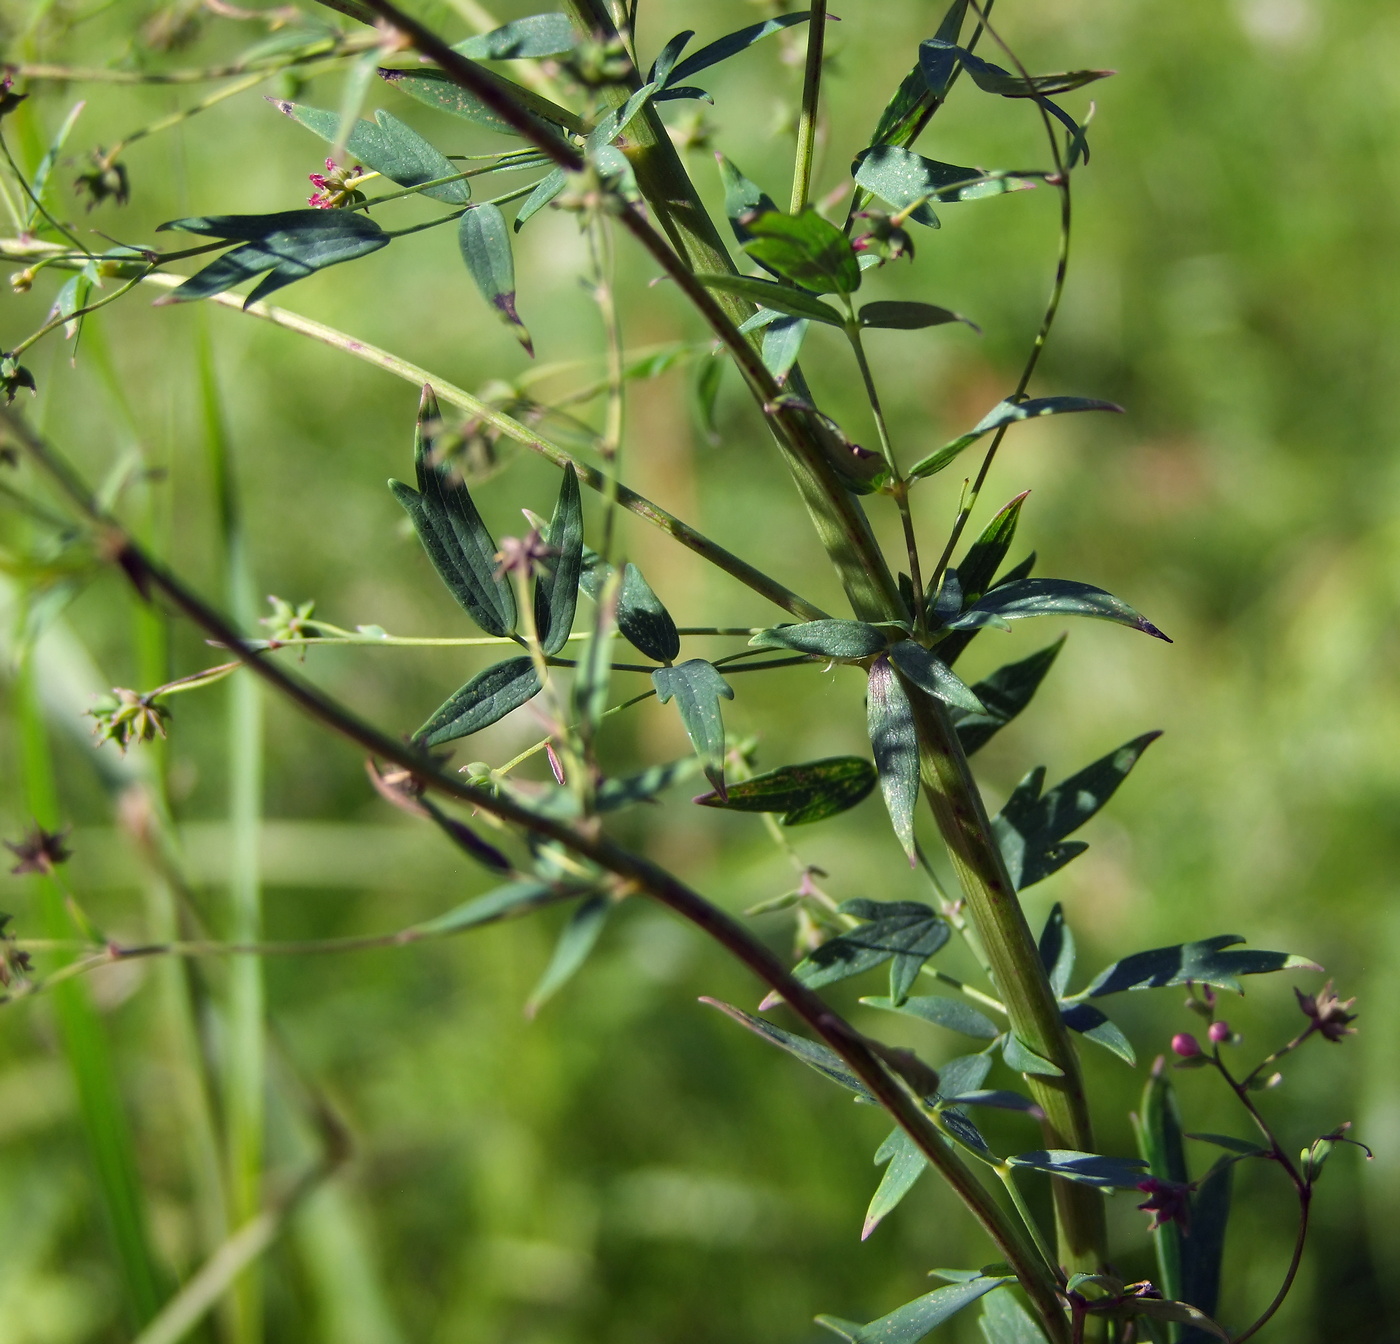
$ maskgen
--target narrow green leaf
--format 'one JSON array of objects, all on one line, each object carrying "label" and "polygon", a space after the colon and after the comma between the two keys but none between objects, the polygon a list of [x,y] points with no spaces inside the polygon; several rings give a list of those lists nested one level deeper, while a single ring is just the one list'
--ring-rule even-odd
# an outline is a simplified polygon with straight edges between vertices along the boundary
[{"label": "narrow green leaf", "polygon": [[745,50],[757,42],[787,27],[809,21],[810,11],[782,15],[733,32],[701,48],[684,61],[672,68],[667,82],[673,85],[680,84],[699,73]]},{"label": "narrow green leaf", "polygon": [[[421,136],[382,108],[375,113],[375,121],[356,120],[345,143],[345,152],[357,161],[403,187],[413,187],[458,173],[462,170]],[[336,144],[340,129],[341,114],[282,99],[268,98],[273,106],[332,145]],[[471,198],[470,182],[465,179],[426,189],[423,194],[450,204],[465,205]]]},{"label": "narrow green leaf", "polygon": [[954,711],[953,717],[957,733],[965,754],[970,756],[983,746],[1003,727],[1019,715],[1029,702],[1066,642],[1063,636],[1052,644],[1023,660],[1001,667],[989,677],[974,684],[971,690],[986,709],[981,715]]},{"label": "narrow green leaf", "polygon": [[788,1052],[824,1076],[856,1093],[859,1097],[873,1101],[873,1096],[836,1053],[820,1043],[787,1032],[762,1019],[714,998],[702,996],[700,1001],[718,1009],[762,1038]]},{"label": "narrow green leaf", "polygon": [[984,706],[972,690],[935,655],[912,640],[904,640],[889,647],[889,658],[907,679],[929,695],[956,709],[972,713],[984,713]]},{"label": "narrow green leaf", "polygon": [[776,382],[783,384],[798,358],[809,327],[809,319],[801,317],[782,316],[766,327],[762,344],[762,358],[765,366]]},{"label": "narrow green leaf", "polygon": [[617,614],[618,627],[624,637],[646,656],[662,663],[671,663],[680,653],[680,638],[673,620],[635,565],[628,562],[624,567]]},{"label": "narrow green leaf", "polygon": [[532,659],[527,656],[505,660],[480,673],[444,702],[414,735],[414,741],[425,746],[432,747],[467,736],[493,724],[537,694],[541,687]]},{"label": "narrow green leaf", "polygon": [[926,1157],[903,1129],[895,1128],[877,1151],[874,1160],[877,1165],[888,1164],[866,1213],[861,1234],[861,1241],[868,1239],[878,1225],[902,1200],[928,1165]]},{"label": "narrow green leaf", "polygon": [[946,624],[952,629],[974,629],[989,626],[1008,628],[1007,621],[1045,615],[1075,615],[1112,621],[1149,634],[1166,642],[1173,642],[1126,602],[1092,585],[1061,579],[1022,579],[997,585],[983,597]]},{"label": "narrow green leaf", "polygon": [[1007,1277],[984,1277],[980,1275],[967,1282],[952,1284],[935,1290],[858,1329],[852,1334],[847,1333],[848,1323],[829,1317],[817,1317],[817,1321],[851,1340],[853,1344],[915,1344],[959,1311],[992,1290],[1015,1281]]},{"label": "narrow green leaf", "polygon": [[539,1010],[581,967],[596,944],[613,906],[613,901],[605,894],[596,894],[584,901],[575,909],[561,933],[548,966],[527,1001],[525,1015],[533,1018]]},{"label": "narrow green leaf", "polygon": [[943,947],[951,936],[947,922],[931,908],[918,902],[864,902],[860,907],[844,904],[841,910],[869,920],[858,928],[832,938],[815,949],[792,970],[795,977],[810,988],[817,988],[855,976],[891,961],[892,998],[897,1004],[905,999],[908,987],[926,960]]},{"label": "narrow green leaf", "polygon": [[513,230],[517,233],[532,216],[547,205],[564,190],[567,183],[567,176],[561,168],[555,168],[544,177],[522,204],[513,223]]},{"label": "narrow green leaf", "polygon": [[944,1100],[980,1089],[991,1070],[993,1060],[985,1052],[952,1058],[940,1066],[940,1096]]},{"label": "narrow green leaf", "polygon": [[32,231],[42,218],[40,204],[44,199],[48,182],[64,145],[85,105],[85,101],[79,101],[73,105],[45,152],[34,172],[31,183],[33,201],[28,205],[25,226],[25,231]]},{"label": "narrow green leaf", "polygon": [[985,1344],[1045,1344],[1044,1336],[1035,1320],[1008,1287],[988,1294],[984,1299],[979,1323]]},{"label": "narrow green leaf", "polygon": [[722,154],[715,152],[724,193],[724,211],[736,239],[741,245],[752,237],[744,221],[754,216],[779,210],[774,201],[739,170],[737,166]]},{"label": "narrow green leaf", "polygon": [[1066,1026],[1113,1053],[1131,1067],[1136,1065],[1136,1056],[1128,1037],[1103,1012],[1090,1004],[1081,1002],[1063,1008],[1061,1015]]},{"label": "narrow green leaf", "polygon": [[[439,70],[429,69],[404,70],[381,68],[377,72],[386,82],[423,104],[501,134],[519,136],[517,129],[473,94]],[[588,129],[577,115],[543,97],[483,68],[478,69],[483,79],[495,84],[539,121],[541,134],[556,135],[559,127],[576,134],[583,134]]]},{"label": "narrow green leaf", "polygon": [[442,420],[432,387],[424,387],[416,424],[414,452],[418,491],[392,480],[389,488],[409,515],[434,567],[460,605],[487,634],[501,638],[514,632],[517,613],[512,589],[498,572],[497,547],[480,516],[464,481],[453,479],[451,463],[437,461],[436,438]]},{"label": "narrow green leaf", "polygon": [[571,631],[575,615],[582,563],[583,541],[583,519],[578,478],[572,468],[566,468],[562,475],[560,493],[544,539],[553,551],[536,583],[534,599],[536,627],[544,654],[553,656],[563,648]]},{"label": "narrow green leaf", "polygon": [[[1133,1118],[1139,1151],[1146,1163],[1148,1175],[1162,1181],[1184,1186],[1189,1179],[1179,1111],[1174,1088],[1164,1060],[1159,1058],[1152,1069],[1145,1087],[1139,1111]],[[1181,1267],[1183,1228],[1174,1220],[1167,1220],[1154,1229],[1152,1233],[1158,1268],[1157,1285],[1168,1298],[1177,1299],[1182,1293]]]},{"label": "narrow green leaf", "polygon": [[[985,198],[1030,188],[1036,185],[1033,179],[1006,174],[989,174],[982,169],[965,167],[930,159],[904,148],[889,144],[873,146],[861,152],[852,164],[852,174],[859,185],[901,212],[917,202],[935,201],[949,203]],[[920,203],[910,212],[909,218],[934,228],[939,226],[938,218],[928,204]]]},{"label": "narrow green leaf", "polygon": [[824,620],[780,626],[762,631],[750,639],[749,645],[756,648],[785,649],[835,661],[859,661],[883,651],[888,643],[885,631],[863,622],[833,619]]},{"label": "narrow green leaf", "polygon": [[733,699],[734,691],[710,662],[702,659],[691,659],[676,666],[660,668],[652,673],[652,682],[661,703],[667,703],[674,697],[686,731],[709,781],[722,799],[726,796],[724,773],[725,733],[719,702],[720,698]]},{"label": "narrow green leaf", "polygon": [[806,318],[834,326],[842,326],[844,320],[838,311],[806,290],[794,286],[761,279],[755,277],[702,273],[695,277],[706,286],[738,295],[760,305],[792,316]]},{"label": "narrow green leaf", "polygon": [[1039,766],[1022,780],[992,825],[1010,874],[1019,891],[1055,873],[1088,846],[1080,842],[1061,843],[1104,806],[1160,732],[1142,735],[1094,762],[1042,795],[1044,768]]},{"label": "narrow green leaf", "polygon": [[1032,1099],[1020,1093],[1003,1089],[991,1089],[957,1094],[947,1098],[948,1102],[963,1106],[982,1106],[1024,1113],[1038,1120],[1044,1120],[1044,1113]]},{"label": "narrow green leaf", "polygon": [[1191,1334],[1197,1338],[1202,1336],[1222,1340],[1229,1344],[1230,1335],[1200,1309],[1187,1303],[1149,1298],[1133,1298],[1128,1314],[1135,1317],[1145,1317],[1153,1320],[1184,1324],[1192,1327]]},{"label": "narrow green leaf", "polygon": [[867,997],[860,999],[861,1003],[872,1007],[904,1013],[977,1039],[988,1040],[996,1039],[1000,1033],[996,1025],[981,1012],[960,1000],[939,996],[912,996],[899,1003],[891,998]]},{"label": "narrow green leaf", "polygon": [[1010,1165],[1044,1172],[1101,1189],[1134,1189],[1143,1178],[1147,1163],[1141,1159],[1102,1156],[1070,1150],[1038,1150],[1007,1158]]},{"label": "narrow green leaf", "polygon": [[500,60],[540,58],[569,52],[577,45],[579,39],[567,14],[551,12],[523,17],[505,24],[489,32],[472,37],[454,46],[453,50],[473,60]]},{"label": "narrow green leaf", "polygon": [[1083,70],[1026,77],[1013,73],[973,55],[963,48],[934,37],[921,43],[920,56],[925,75],[931,84],[942,78],[950,62],[959,60],[980,89],[986,92],[1009,98],[1033,98],[1039,100],[1048,96],[1068,92],[1117,73],[1110,70]]},{"label": "narrow green leaf", "polygon": [[458,228],[459,245],[464,260],[477,286],[499,317],[508,324],[528,354],[534,354],[531,338],[517,312],[514,264],[509,230],[499,206],[489,203],[469,207],[460,217]]},{"label": "narrow green leaf", "polygon": [[156,301],[157,306],[208,298],[262,272],[272,272],[246,297],[245,307],[274,291],[327,267],[364,256],[388,245],[390,238],[372,219],[351,211],[306,209],[259,216],[228,216],[179,219],[159,226],[243,243]]},{"label": "narrow green leaf", "polygon": [[1062,903],[1056,902],[1052,908],[1039,940],[1038,950],[1055,996],[1062,999],[1067,993],[1075,962],[1076,950],[1073,935],[1065,919]]},{"label": "narrow green leaf", "polygon": [[943,470],[968,447],[984,435],[1016,422],[1051,415],[1091,411],[1123,412],[1123,408],[1111,402],[1079,397],[1048,397],[1016,403],[1005,401],[999,404],[971,430],[915,464],[907,474],[911,479],[930,476]]},{"label": "narrow green leaf", "polygon": [[686,30],[672,37],[662,49],[647,75],[645,83],[654,83],[661,87],[665,86],[684,48],[695,35],[694,30]]},{"label": "narrow green leaf", "polygon": [[861,326],[867,328],[913,330],[960,322],[979,332],[977,325],[966,318],[948,309],[925,303],[908,301],[879,301],[862,305],[858,314]]},{"label": "narrow green leaf", "polygon": [[1267,1155],[1270,1150],[1262,1147],[1257,1143],[1214,1133],[1187,1133],[1184,1137],[1218,1146],[1238,1155],[1246,1156]]},{"label": "narrow green leaf", "polygon": [[606,710],[611,673],[611,648],[616,626],[618,596],[621,588],[621,574],[599,560],[595,569],[588,568],[588,558],[592,553],[585,550],[585,564],[581,582],[596,604],[593,628],[579,659],[572,686],[572,703],[584,737],[591,740]]},{"label": "narrow green leaf", "polygon": [[1236,935],[1221,935],[1206,940],[1149,950],[1125,958],[1100,973],[1079,997],[1094,998],[1124,991],[1168,987],[1194,982],[1242,993],[1239,977],[1290,969],[1322,970],[1317,964],[1300,956],[1263,950],[1225,951],[1245,940]]},{"label": "narrow green leaf", "polygon": [[[884,109],[871,139],[872,145],[895,144],[903,146],[911,143],[945,99],[954,65],[937,86],[931,86],[920,64],[916,64],[903,81]],[[953,0],[937,30],[937,36],[945,42],[956,43],[960,35],[967,8],[967,0]]]},{"label": "narrow green leaf", "polygon": [[698,759],[692,756],[679,761],[651,767],[630,776],[602,780],[595,793],[595,807],[598,812],[604,813],[653,799],[672,784],[691,777],[700,770]]},{"label": "narrow green leaf", "polygon": [[516,917],[579,895],[581,888],[528,880],[522,880],[505,885],[461,905],[438,917],[413,926],[410,932],[422,936],[435,936],[455,933],[504,919]]},{"label": "narrow green leaf", "polygon": [[1017,1072],[1039,1076],[1056,1077],[1063,1076],[1063,1070],[1033,1050],[1012,1032],[1007,1032],[1003,1044],[1003,1058],[1008,1067]]},{"label": "narrow green leaf", "polygon": [[868,796],[877,782],[877,772],[871,763],[860,757],[834,757],[803,764],[782,767],[737,784],[729,784],[727,799],[714,792],[694,799],[701,805],[745,812],[782,812],[782,824],[789,826],[816,822],[854,807]]},{"label": "narrow green leaf", "polygon": [[[1181,1298],[1188,1300],[1209,1317],[1217,1311],[1220,1293],[1225,1237],[1232,1204],[1233,1160],[1221,1158],[1191,1195],[1191,1235],[1181,1240]],[[1200,1322],[1192,1322],[1191,1327],[1182,1333],[1181,1344],[1198,1344],[1212,1334],[1212,1329]]]},{"label": "narrow green leaf", "polygon": [[1026,491],[1012,499],[995,516],[967,551],[957,568],[965,602],[975,602],[991,588],[995,577],[1009,550],[1014,538],[1021,510],[1030,492]]},{"label": "narrow green leaf", "polygon": [[787,280],[817,294],[833,292],[844,294],[854,293],[861,284],[861,271],[850,241],[842,231],[808,207],[796,216],[770,210],[743,219],[750,236],[743,245],[744,251]]},{"label": "narrow green leaf", "polygon": [[914,861],[914,813],[920,786],[918,742],[909,701],[887,658],[880,656],[869,668],[867,696],[867,722],[883,795],[896,834],[913,867]]}]

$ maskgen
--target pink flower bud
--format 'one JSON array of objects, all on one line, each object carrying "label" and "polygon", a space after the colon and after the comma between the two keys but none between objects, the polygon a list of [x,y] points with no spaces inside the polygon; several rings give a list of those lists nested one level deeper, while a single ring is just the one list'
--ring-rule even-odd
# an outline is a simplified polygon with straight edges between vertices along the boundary
[{"label": "pink flower bud", "polygon": [[1183,1058],[1191,1058],[1201,1054],[1201,1048],[1195,1037],[1189,1033],[1178,1033],[1172,1038],[1171,1047],[1174,1053]]},{"label": "pink flower bud", "polygon": [[1208,1034],[1211,1041],[1218,1044],[1228,1041],[1231,1036],[1231,1029],[1226,1021],[1215,1021],[1209,1028]]}]

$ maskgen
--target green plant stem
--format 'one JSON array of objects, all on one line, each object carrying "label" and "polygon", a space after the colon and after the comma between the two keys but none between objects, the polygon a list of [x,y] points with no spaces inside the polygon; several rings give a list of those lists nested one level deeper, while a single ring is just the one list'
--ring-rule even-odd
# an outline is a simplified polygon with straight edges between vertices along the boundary
[{"label": "green plant stem", "polygon": [[[967,902],[966,907],[986,956],[1014,1033],[1029,1048],[1061,1069],[1062,1077],[1026,1076],[1030,1092],[1045,1114],[1046,1146],[1094,1152],[1091,1124],[1079,1064],[1039,956],[1036,943],[991,832],[990,821],[946,709],[937,700],[907,686],[920,746],[920,766],[924,791],[945,842]],[[1099,1268],[1103,1260],[1106,1231],[1102,1198],[1090,1188],[1057,1178],[1053,1183],[1062,1262],[1072,1269]]]},{"label": "green plant stem", "polygon": [[1025,1288],[1052,1344],[1064,1344],[1068,1332],[1055,1281],[1019,1225],[1008,1219],[999,1204],[933,1127],[921,1105],[887,1072],[862,1035],[831,1010],[819,996],[795,979],[777,957],[735,920],[662,868],[623,848],[591,826],[579,827],[538,814],[509,797],[476,787],[459,776],[443,772],[427,755],[364,722],[342,705],[246,645],[235,627],[150,556],[100,507],[81,478],[12,411],[0,407],[0,423],[99,531],[104,555],[123,570],[142,594],[161,594],[209,636],[232,650],[252,671],[312,717],[380,759],[399,765],[423,786],[562,845],[603,868],[707,934],[774,991],[827,1044],[834,1049],[914,1141],[988,1233]]},{"label": "green plant stem", "polygon": [[1049,1269],[1055,1273],[1056,1263],[1053,1250],[1047,1243],[1032,1212],[1026,1203],[1017,1185],[1013,1167],[1004,1162],[994,1164],[994,1170],[1001,1181],[1017,1213]]},{"label": "green plant stem", "polygon": [[820,92],[827,11],[826,0],[811,0],[807,36],[802,102],[799,116],[790,213],[797,214],[807,205],[810,192],[814,154],[819,121]]}]

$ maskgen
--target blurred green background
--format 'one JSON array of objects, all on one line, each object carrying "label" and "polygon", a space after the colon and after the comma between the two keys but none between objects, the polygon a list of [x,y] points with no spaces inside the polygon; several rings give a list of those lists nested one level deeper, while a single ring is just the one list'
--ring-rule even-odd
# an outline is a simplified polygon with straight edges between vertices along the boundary
[{"label": "blurred green background", "polygon": [[[1316,1231],[1294,1294],[1265,1337],[1286,1344],[1400,1339],[1400,989],[1397,576],[1400,572],[1400,10],[1386,0],[1002,0],[996,18],[1031,67],[1117,69],[1095,88],[1094,161],[1076,180],[1074,267],[1062,320],[1032,391],[1111,397],[1129,414],[1048,421],[1012,431],[980,514],[1031,488],[1016,550],[1037,549],[1040,569],[1120,593],[1175,638],[1171,646],[1081,622],[1032,710],[978,758],[991,802],[1038,762],[1057,780],[1143,730],[1167,730],[1087,837],[1089,853],[1026,896],[1033,924],[1061,899],[1081,940],[1079,980],[1127,951],[1224,932],[1317,958],[1361,1011],[1359,1036],[1304,1052],[1266,1101],[1296,1148],[1346,1119],[1377,1155],[1337,1154],[1318,1195]],[[922,1291],[927,1269],[988,1258],[967,1217],[927,1178],[867,1243],[858,1242],[882,1120],[695,1002],[705,992],[752,1007],[755,987],[714,949],[652,909],[618,917],[586,970],[531,1023],[520,1012],[559,926],[552,914],[427,947],[266,961],[268,1189],[275,1196],[311,1159],[307,1097],[322,1094],[353,1133],[353,1162],[309,1200],[265,1258],[266,1338],[339,1344],[755,1344],[818,1339],[815,1311],[868,1320]],[[198,343],[211,342],[258,593],[316,600],[318,616],[408,634],[474,634],[428,568],[383,480],[408,473],[414,387],[227,309],[151,308],[139,293],[90,322],[74,367],[57,339],[36,349],[34,418],[206,593],[221,592],[220,545],[199,392]],[[159,648],[120,576],[105,573],[49,619],[32,657],[73,857],[66,874],[99,925],[124,942],[148,938],[170,896],[132,841],[133,783],[165,769],[193,901],[221,929],[231,865],[227,686],[179,699],[164,754],[93,749],[82,712],[104,687],[142,685],[138,644]],[[51,995],[0,1014],[0,1344],[133,1339]],[[447,908],[488,885],[438,837],[376,800],[355,753],[269,702],[260,862],[267,936],[282,939],[388,931]],[[1043,190],[947,208],[913,263],[871,277],[873,290],[955,307],[984,328],[875,335],[877,373],[906,462],[967,427],[1010,390],[1043,303],[1054,249],[1055,200]],[[175,215],[298,208],[324,147],[261,102],[276,80],[128,150],[132,203],[84,211],[67,187],[86,154],[216,88],[42,84],[5,132],[30,168],[74,100],[88,99],[60,169],[64,217],[138,243]],[[695,428],[684,369],[632,388],[623,478],[833,610],[840,600],[795,496],[737,379],[724,385],[718,445]],[[161,1272],[186,1278],[219,1241],[188,1108],[202,1104],[171,1006],[186,971],[155,961],[105,969],[84,981],[116,1072]],[[280,300],[475,390],[525,372],[525,356],[482,306],[444,229],[299,284]],[[5,61],[214,66],[261,39],[260,24],[144,5],[3,2]],[[943,6],[888,0],[837,7],[817,188],[833,191]],[[787,889],[791,871],[758,822],[694,809],[680,793],[617,829],[735,912]],[[860,684],[852,674],[801,670],[737,680],[730,740],[754,733],[765,766],[864,747]],[[770,41],[714,75],[716,143],[778,199],[786,201],[801,46]],[[519,240],[520,307],[544,362],[594,361],[550,388],[590,378],[602,346],[575,219],[546,211]],[[488,658],[463,651],[313,650],[306,672],[392,731],[408,731]],[[1222,1319],[1240,1327],[1271,1297],[1291,1247],[1293,1206],[1278,1172],[1240,1171]],[[921,897],[875,802],[792,839],[837,896]],[[624,544],[682,624],[762,624],[775,618],[761,601],[628,517]],[[1035,116],[963,84],[918,147],[941,159],[1012,169],[1044,161]],[[1141,1058],[1135,1072],[1099,1050],[1087,1057],[1105,1152],[1124,1152],[1147,1064],[1190,1019],[1175,991],[1114,1002]],[[14,839],[27,821],[13,663],[33,528],[3,506],[7,656],[0,692],[0,832]],[[618,241],[620,298],[631,347],[703,335],[626,240]],[[478,494],[498,535],[553,499],[555,472],[503,441],[499,470]],[[642,52],[690,25],[706,40],[768,12],[754,3],[642,0]],[[1259,1056],[1302,1024],[1286,977],[1270,977],[1226,1010]],[[826,408],[857,438],[871,436],[843,353],[817,333],[803,360]],[[651,703],[614,730],[613,760],[659,762],[686,750],[675,716]],[[370,95],[453,152],[487,152],[491,138],[379,89]],[[1188,1129],[1245,1132],[1207,1077],[1182,1074]],[[503,762],[538,735],[527,709],[461,747],[456,758]],[[0,308],[6,349],[42,322],[58,283],[46,275]],[[980,674],[1058,633],[1047,623],[979,639],[967,667]],[[1110,1206],[1130,1276],[1152,1273],[1142,1216],[1121,1196]],[[8,878],[1,900],[21,938],[43,932],[39,888]],[[923,486],[921,527],[932,539],[953,512],[957,481]],[[215,660],[186,629],[171,625],[172,676]],[[188,45],[164,56],[143,49],[152,24],[188,17]],[[417,6],[455,38],[475,29],[466,3]],[[218,1004],[230,968],[211,962],[198,971],[195,1002]],[[960,1047],[933,1027],[906,1036],[936,1062]],[[197,1023],[214,1058],[228,1051],[212,1007]],[[342,74],[296,95],[338,107]],[[716,175],[702,151],[690,166],[712,201]],[[1014,1119],[987,1127],[1008,1144],[1025,1140]],[[776,947],[792,936],[781,914],[764,922]]]}]

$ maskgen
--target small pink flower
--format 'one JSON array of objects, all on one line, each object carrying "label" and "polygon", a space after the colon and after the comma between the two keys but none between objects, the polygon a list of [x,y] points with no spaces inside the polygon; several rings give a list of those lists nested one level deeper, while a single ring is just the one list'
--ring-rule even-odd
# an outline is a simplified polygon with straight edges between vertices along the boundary
[{"label": "small pink flower", "polygon": [[1152,1220],[1149,1225],[1149,1232],[1168,1223],[1177,1222],[1185,1231],[1189,1231],[1190,1219],[1190,1186],[1150,1177],[1137,1184],[1137,1189],[1150,1197],[1137,1208],[1150,1213]]},{"label": "small pink flower", "polygon": [[1172,1038],[1171,1047],[1175,1054],[1183,1058],[1191,1058],[1201,1054],[1201,1048],[1195,1037],[1189,1033],[1178,1033]]}]

